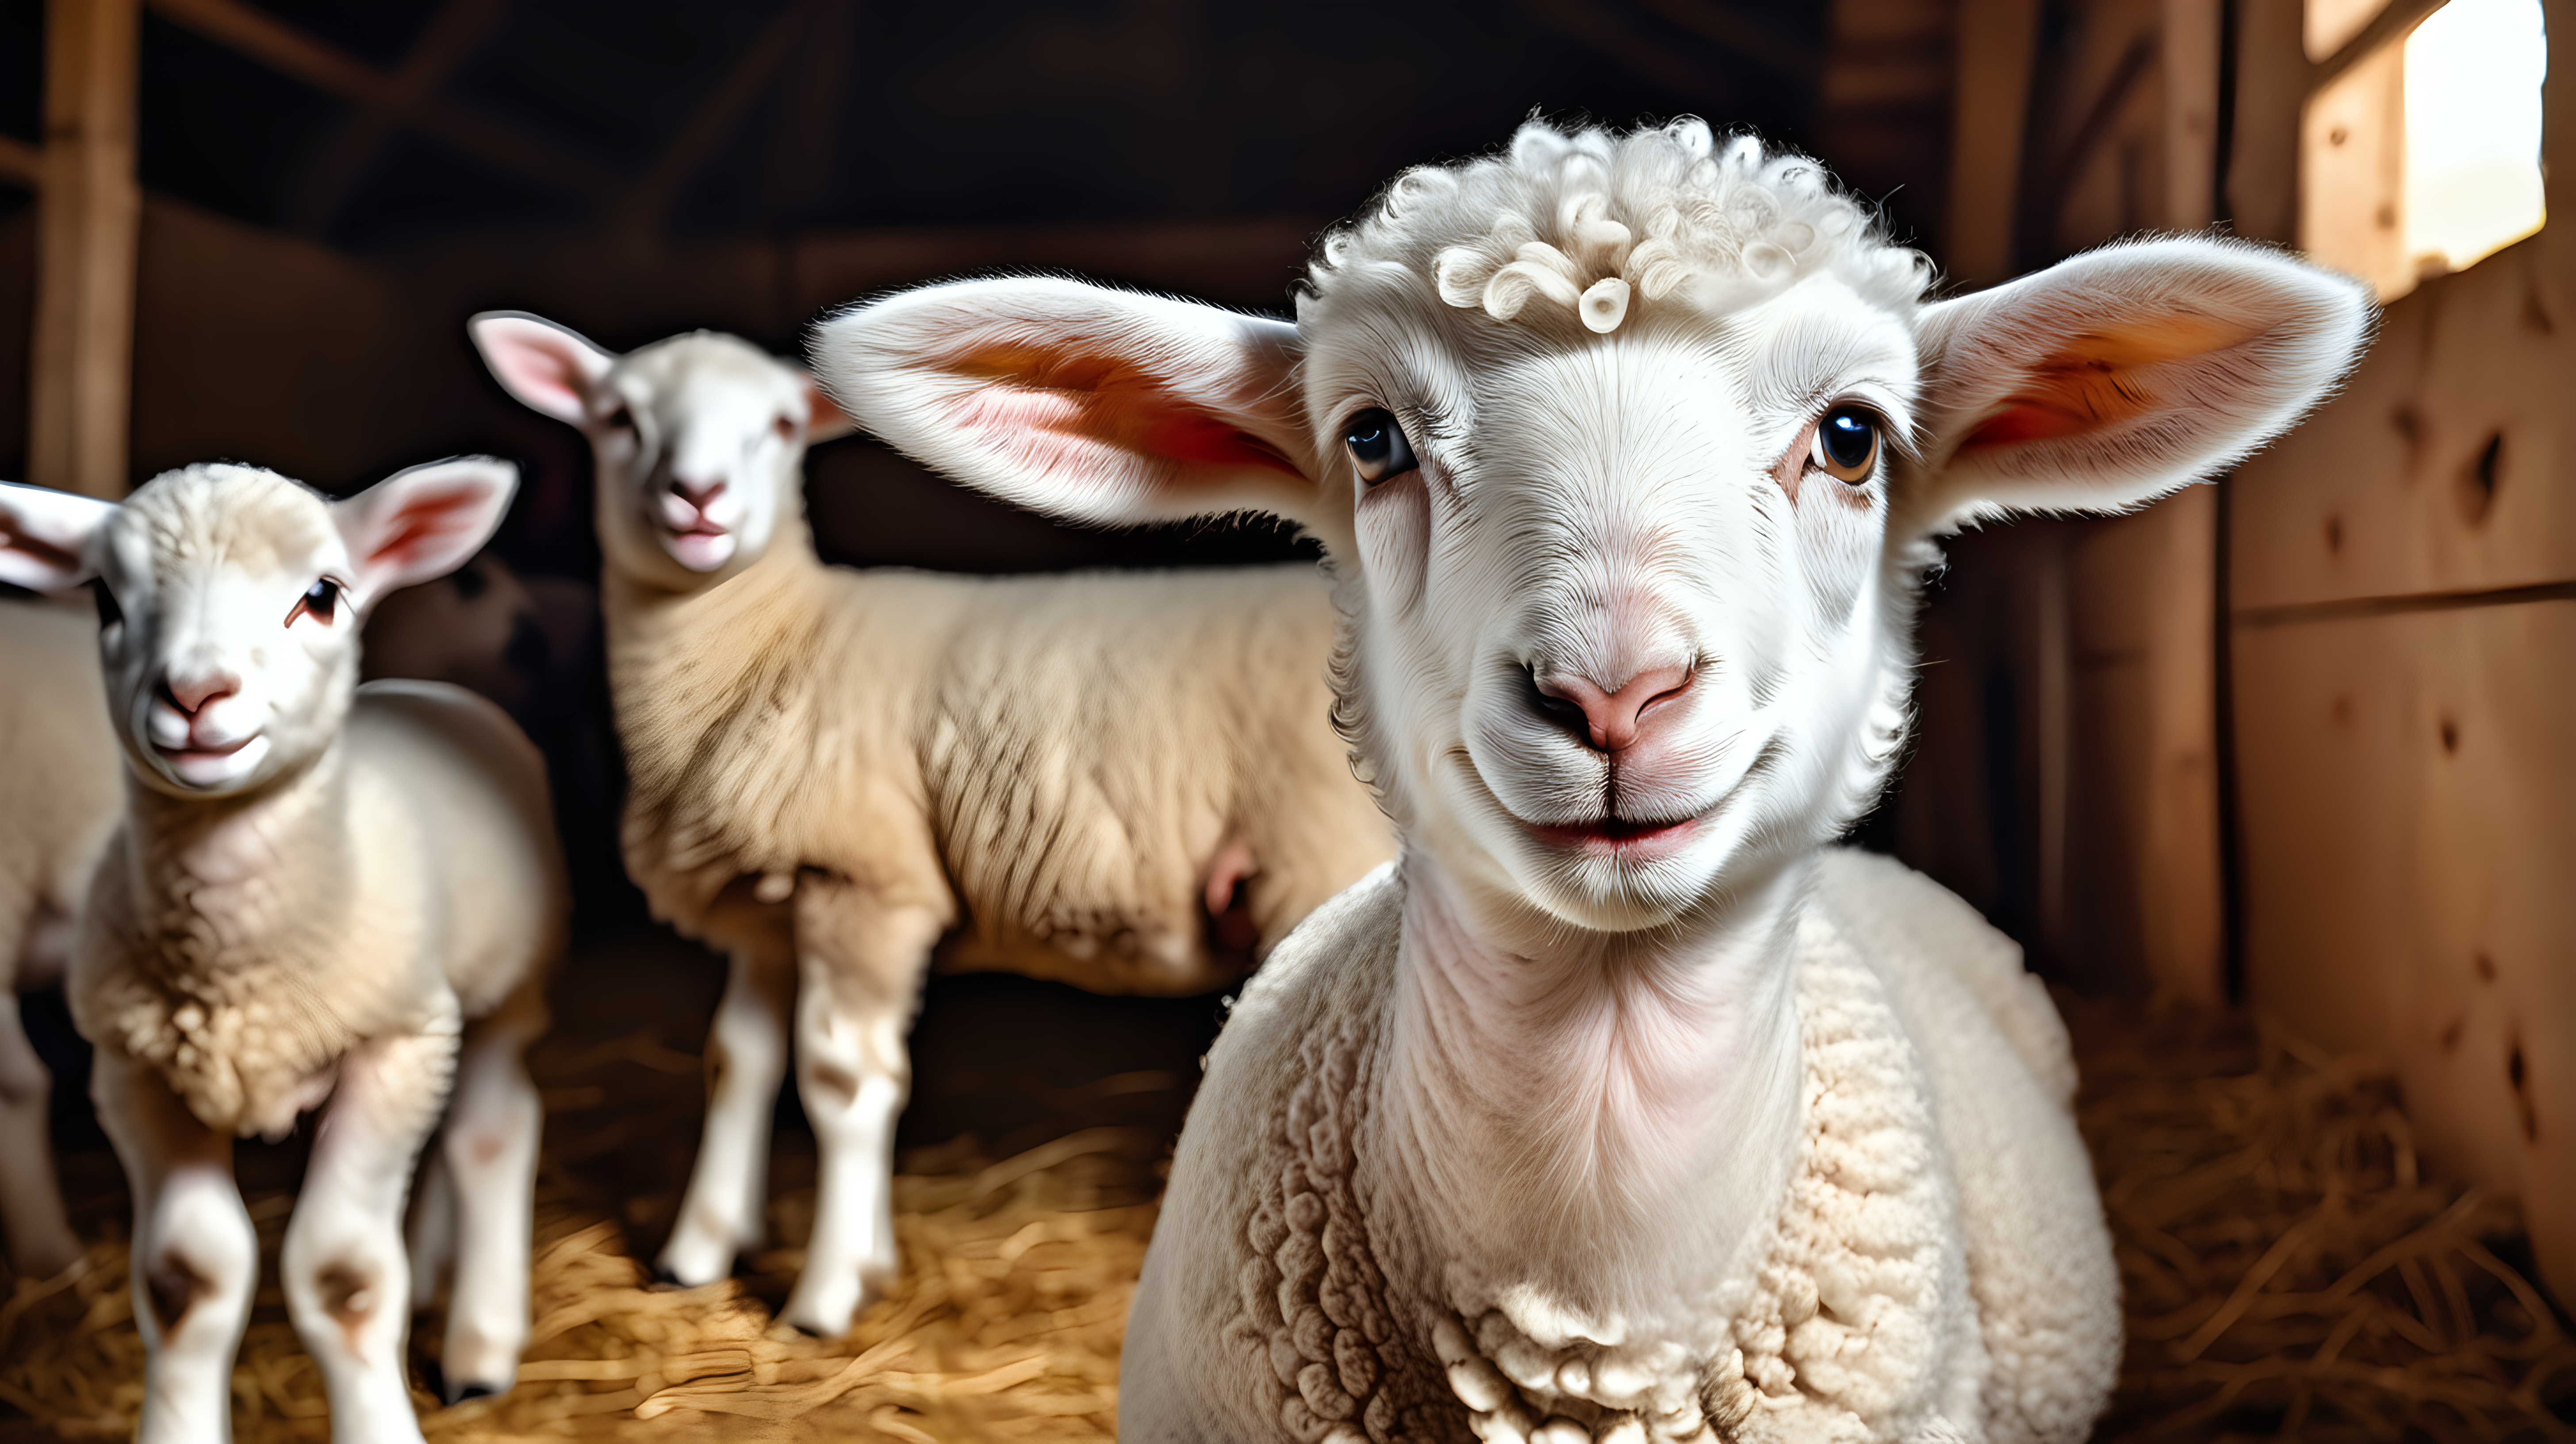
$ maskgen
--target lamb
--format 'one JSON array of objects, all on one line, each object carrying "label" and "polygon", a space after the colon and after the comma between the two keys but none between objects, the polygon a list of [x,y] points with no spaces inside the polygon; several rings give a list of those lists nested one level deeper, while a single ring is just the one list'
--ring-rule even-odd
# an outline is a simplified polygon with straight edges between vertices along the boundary
[{"label": "lamb", "polygon": [[809,439],[847,429],[803,372],[727,335],[684,334],[619,357],[537,317],[495,312],[470,329],[497,379],[524,404],[581,428],[594,445],[610,687],[630,774],[622,847],[656,915],[729,954],[730,976],[707,1046],[710,1099],[701,1150],[659,1270],[684,1285],[715,1279],[762,1236],[768,1131],[792,1000],[799,1090],[819,1144],[817,1223],[783,1317],[810,1332],[836,1336],[898,1273],[890,1201],[892,1130],[909,1086],[904,1036],[936,944],[945,966],[1021,973],[1105,992],[1184,996],[1225,985],[1314,907],[1392,855],[1393,838],[1327,724],[1332,601],[1312,566],[985,579],[821,565],[803,521],[799,466]]},{"label": "lamb", "polygon": [[1397,827],[1401,857],[1309,918],[1250,983],[1215,1048],[1181,1140],[1124,1345],[1120,1435],[1130,1441],[2079,1440],[2106,1401],[2121,1344],[2116,1269],[2070,1101],[2074,1073],[2060,1021],[2012,947],[1955,897],[1891,861],[1828,847],[1872,801],[1905,736],[1915,600],[1939,535],[2013,510],[2117,511],[2210,474],[2290,425],[2351,365],[2372,313],[2358,286],[2252,245],[2182,237],[2111,246],[1986,293],[1926,302],[1927,269],[1807,162],[1687,121],[1622,134],[1527,125],[1501,155],[1401,175],[1371,211],[1323,240],[1289,323],[1050,278],[936,285],[856,308],[819,328],[816,369],[851,417],[949,475],[1042,510],[1107,524],[1255,509],[1293,518],[1322,539],[1345,621],[1336,654],[1337,713]]},{"label": "lamb", "polygon": [[91,873],[115,826],[122,764],[99,703],[101,687],[90,608],[28,601],[0,602],[0,755],[8,764],[0,767],[0,1166],[0,1238],[6,1238],[10,1267],[22,1277],[50,1278],[80,1259],[81,1247],[67,1221],[51,1158],[48,1122],[51,1080],[20,1022],[18,994],[53,985],[65,971]]},{"label": "lamb", "polygon": [[462,563],[498,525],[517,477],[505,462],[466,458],[412,469],[336,504],[268,470],[219,463],[164,473],[120,505],[25,486],[0,486],[0,580],[49,591],[97,580],[106,711],[129,764],[120,821],[91,887],[68,985],[75,1023],[96,1048],[92,1094],[134,1193],[133,1293],[148,1359],[138,1438],[153,1442],[228,1438],[232,1364],[257,1283],[257,1238],[230,1173],[233,1136],[286,1134],[307,1109],[324,1106],[281,1262],[287,1308],[324,1381],[336,1440],[419,1439],[402,1359],[412,1291],[401,1231],[413,1161],[454,1090],[440,1157],[453,1194],[428,1211],[450,1217],[456,1276],[442,1361],[451,1399],[509,1388],[528,1327],[528,1259],[540,1109],[522,1054],[544,1025],[543,979],[563,940],[568,907],[540,759],[497,707],[457,687],[421,682],[358,683],[357,627],[378,598]]}]

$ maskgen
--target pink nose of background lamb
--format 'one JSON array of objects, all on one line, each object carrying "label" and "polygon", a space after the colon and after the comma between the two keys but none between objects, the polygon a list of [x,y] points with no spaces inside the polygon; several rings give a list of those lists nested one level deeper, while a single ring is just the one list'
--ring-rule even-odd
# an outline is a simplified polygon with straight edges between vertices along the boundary
[{"label": "pink nose of background lamb", "polygon": [[674,477],[671,484],[674,492],[683,500],[702,512],[718,496],[726,489],[726,482],[722,477],[701,481]]},{"label": "pink nose of background lamb", "polygon": [[165,676],[164,689],[180,711],[191,716],[202,710],[208,703],[232,695],[239,690],[240,680],[231,673],[219,670],[182,674],[172,673]]},{"label": "pink nose of background lamb", "polygon": [[1687,690],[1693,677],[1690,668],[1676,665],[1650,668],[1635,674],[1614,690],[1606,690],[1584,677],[1564,674],[1542,674],[1534,677],[1538,692],[1558,705],[1547,710],[1558,713],[1567,703],[1580,711],[1588,745],[1598,750],[1615,753],[1636,744],[1648,723],[1648,709]]}]

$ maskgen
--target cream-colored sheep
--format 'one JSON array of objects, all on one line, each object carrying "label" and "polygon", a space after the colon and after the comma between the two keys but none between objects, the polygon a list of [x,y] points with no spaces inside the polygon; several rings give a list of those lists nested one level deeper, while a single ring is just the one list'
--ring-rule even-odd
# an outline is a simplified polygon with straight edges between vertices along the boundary
[{"label": "cream-colored sheep", "polygon": [[1309,918],[1251,983],[1215,1049],[1180,1145],[1124,1345],[1120,1436],[1131,1444],[1221,1441],[2079,1440],[2106,1399],[2120,1352],[2117,1272],[2069,1101],[2073,1073],[2058,1020],[2011,945],[1955,898],[1895,864],[1825,847],[1869,804],[1903,740],[1917,584],[1945,530],[2014,508],[2117,510],[2209,474],[2288,425],[2351,363],[2371,310],[2356,286],[2254,247],[2185,239],[2109,248],[1984,294],[1924,303],[1926,271],[1807,163],[1687,122],[1621,135],[1529,125],[1500,156],[1407,173],[1369,214],[1324,241],[1291,324],[1057,280],[967,282],[893,296],[824,325],[818,369],[851,416],[955,477],[1046,510],[1109,522],[1264,508],[1320,535],[1339,588],[1338,706],[1403,838],[1401,861]]},{"label": "cream-colored sheep", "polygon": [[536,317],[492,313],[471,328],[499,380],[530,407],[582,427],[594,444],[611,684],[631,779],[623,836],[628,866],[659,916],[729,952],[733,971],[708,1043],[711,1099],[701,1153],[661,1269],[686,1284],[715,1278],[762,1236],[767,1132],[793,1002],[800,1092],[821,1150],[817,1222],[786,1318],[831,1335],[897,1270],[889,1196],[892,1131],[909,1083],[904,1039],[935,944],[953,967],[1011,971],[1109,992],[1184,994],[1220,987],[1319,903],[1392,854],[1392,837],[1328,725],[1327,657],[1335,623],[1327,588],[1310,566],[989,579],[821,566],[803,523],[799,466],[809,435],[841,424],[802,372],[732,338],[700,332],[616,356]]},{"label": "cream-colored sheep", "polygon": [[94,623],[87,602],[0,601],[0,1234],[7,1242],[11,1267],[21,1275],[47,1278],[73,1263],[82,1252],[64,1213],[50,1151],[48,1119],[51,1079],[22,1031],[17,993],[54,984],[64,972],[92,870],[114,829],[122,793],[121,762],[102,707]]},{"label": "cream-colored sheep", "polygon": [[443,1360],[452,1396],[507,1389],[528,1327],[528,1253],[540,1107],[521,1056],[544,1022],[543,977],[562,940],[567,905],[539,757],[498,708],[456,687],[408,681],[357,685],[359,623],[385,592],[449,571],[498,525],[516,478],[506,463],[466,459],[413,469],[338,504],[258,468],[211,464],[163,474],[120,506],[30,487],[0,486],[0,580],[55,591],[97,578],[106,714],[128,762],[121,821],[92,884],[68,984],[75,1020],[96,1049],[93,1095],[134,1193],[133,1302],[148,1354],[139,1437],[147,1442],[228,1438],[232,1361],[256,1288],[257,1242],[229,1169],[235,1136],[286,1134],[308,1108],[323,1108],[281,1262],[287,1308],[321,1373],[339,1441],[419,1439],[402,1360],[411,1296],[400,1227],[415,1158],[454,1090],[442,1157],[454,1190],[456,1279]]}]

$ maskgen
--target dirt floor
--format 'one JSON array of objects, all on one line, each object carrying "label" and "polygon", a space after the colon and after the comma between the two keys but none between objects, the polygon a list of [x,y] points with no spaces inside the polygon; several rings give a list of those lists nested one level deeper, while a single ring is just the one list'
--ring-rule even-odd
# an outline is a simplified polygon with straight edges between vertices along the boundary
[{"label": "dirt floor", "polygon": [[[840,1341],[815,1341],[773,1324],[811,1223],[812,1140],[785,1106],[772,1187],[773,1247],[727,1282],[687,1292],[651,1286],[642,1262],[667,1230],[697,1137],[700,1078],[696,1049],[719,979],[701,954],[649,933],[585,951],[565,979],[559,1028],[534,1060],[550,1113],[538,1224],[534,1339],[517,1390],[423,1416],[432,1443],[581,1438],[1085,1441],[1112,1438],[1119,1339],[1166,1154],[1217,1019],[1214,1000],[1107,1000],[1010,978],[940,980],[915,1038],[918,1081],[897,1188],[905,1283]],[[2326,1059],[2245,1024],[2137,1006],[2068,1002],[2087,1076],[2082,1108],[2119,1244],[2132,1333],[2123,1386],[2098,1438],[2576,1439],[2576,1338],[2533,1286],[2510,1211],[2421,1176],[2392,1082],[2363,1061]],[[92,1143],[67,1159],[68,1188],[92,1250],[84,1269],[57,1281],[14,1280],[0,1309],[0,1444],[126,1437],[140,1392],[141,1355],[126,1296],[123,1189],[112,1160]],[[243,1147],[241,1174],[271,1265],[235,1379],[237,1437],[249,1444],[326,1437],[318,1377],[287,1326],[273,1268],[302,1152],[292,1143]],[[435,1319],[414,1330],[417,1374],[435,1369]]]}]

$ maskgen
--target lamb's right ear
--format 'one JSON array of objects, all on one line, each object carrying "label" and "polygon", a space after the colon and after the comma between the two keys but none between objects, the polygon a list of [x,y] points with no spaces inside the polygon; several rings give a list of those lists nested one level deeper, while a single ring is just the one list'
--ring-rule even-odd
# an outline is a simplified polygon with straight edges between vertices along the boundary
[{"label": "lamb's right ear", "polygon": [[569,329],[524,312],[494,311],[477,314],[468,321],[468,333],[494,376],[513,397],[542,414],[576,425],[586,422],[589,392],[619,358]]},{"label": "lamb's right ear", "polygon": [[97,575],[91,542],[119,505],[84,496],[30,485],[0,483],[0,581],[39,591],[56,591],[73,587]]},{"label": "lamb's right ear", "polygon": [[820,325],[811,345],[816,374],[857,424],[951,478],[1046,513],[1091,522],[1132,523],[1255,510],[1310,521],[1318,503],[1317,470],[1292,375],[1301,351],[1296,327],[1286,322],[1061,279],[1027,278],[941,284],[860,306]]}]

